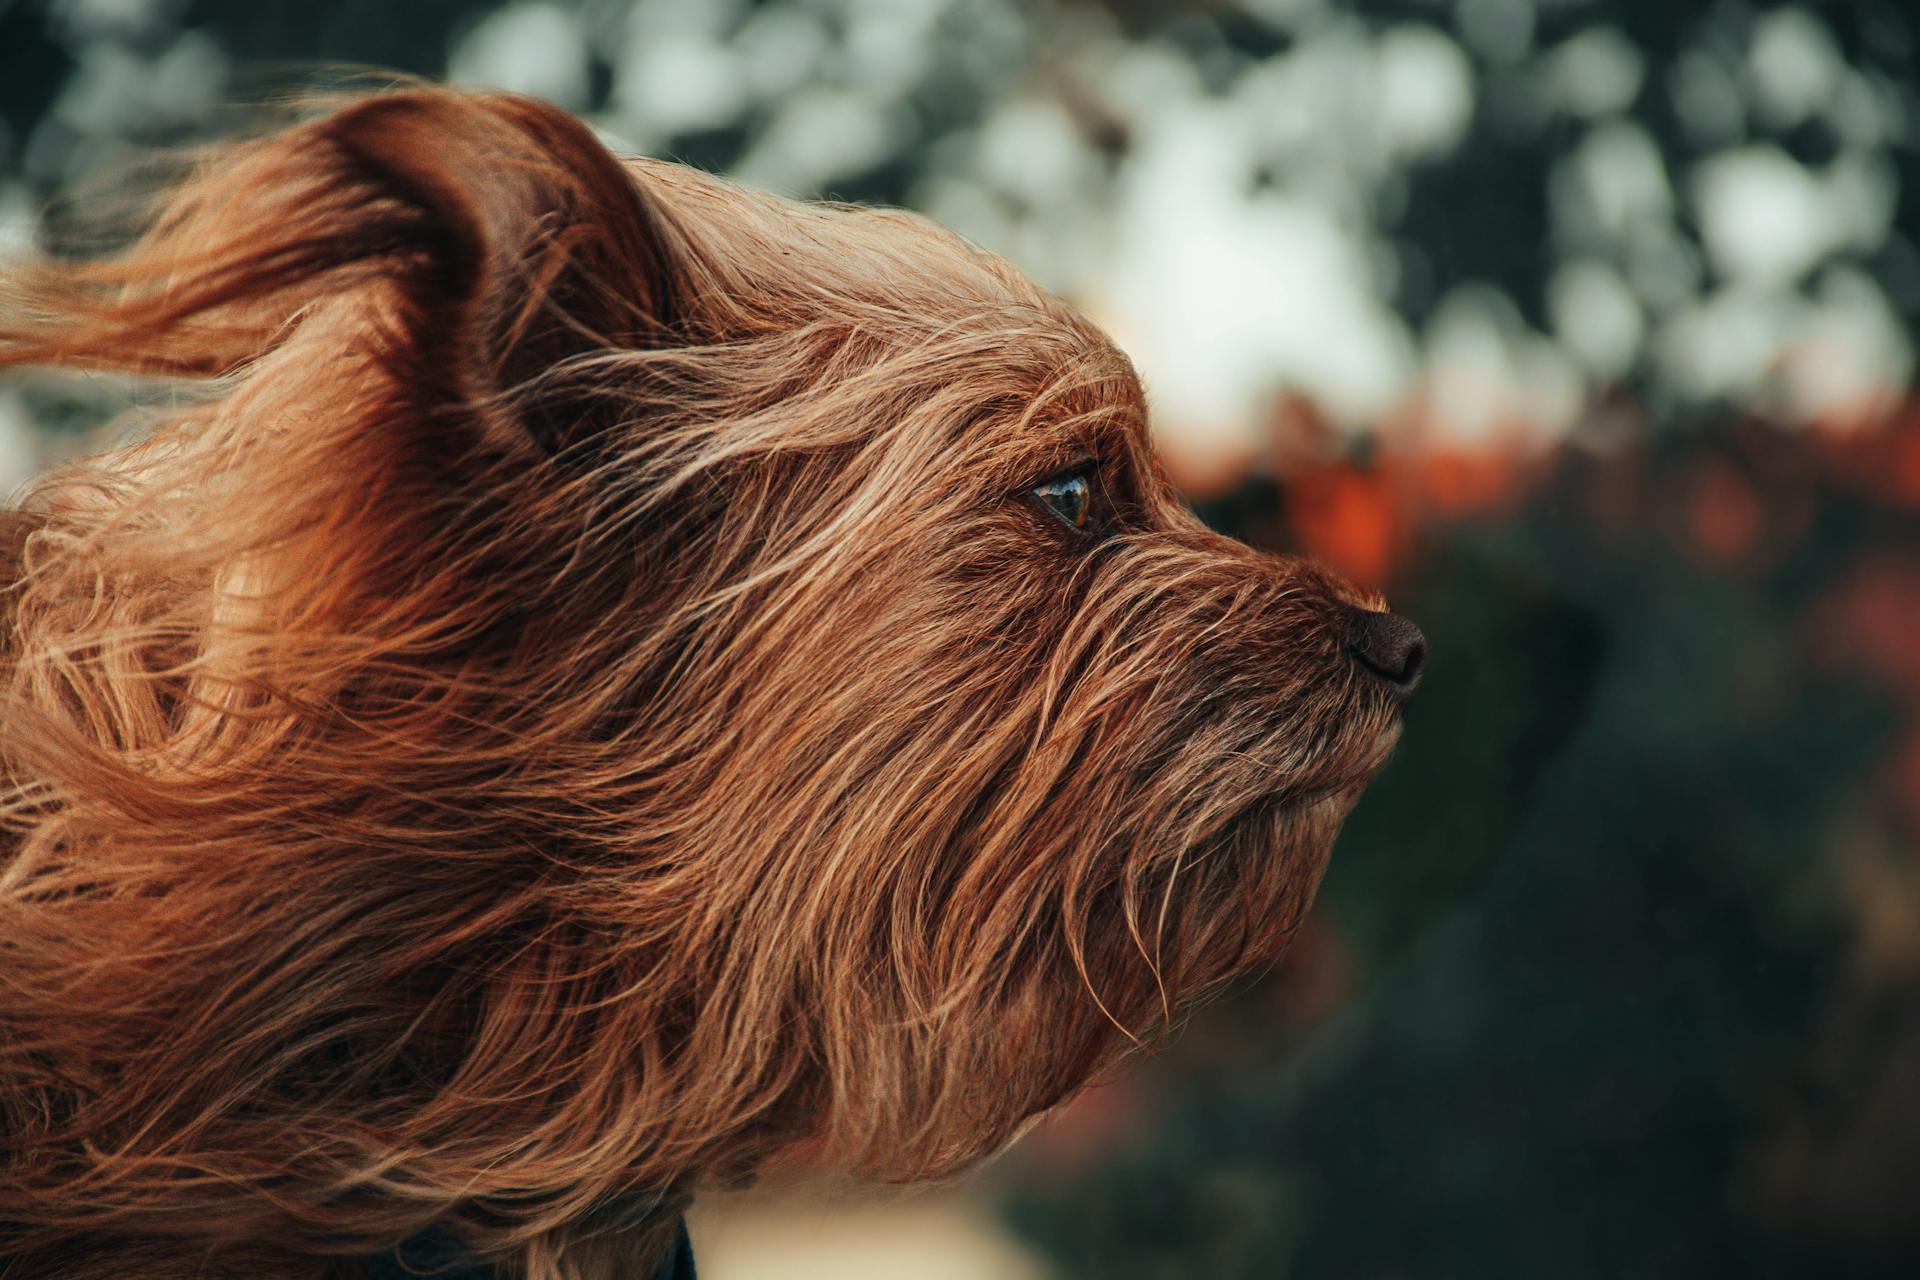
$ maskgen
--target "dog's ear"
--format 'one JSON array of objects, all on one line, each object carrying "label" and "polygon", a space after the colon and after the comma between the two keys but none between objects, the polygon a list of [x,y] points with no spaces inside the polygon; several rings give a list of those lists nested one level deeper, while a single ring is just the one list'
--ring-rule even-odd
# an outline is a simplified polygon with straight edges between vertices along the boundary
[{"label": "dog's ear", "polygon": [[[12,275],[9,315],[0,318],[0,364],[49,363],[194,377],[228,374],[265,354],[334,298],[369,298],[381,356],[423,408],[512,399],[537,446],[564,451],[592,428],[592,404],[569,396],[554,370],[570,357],[607,347],[663,346],[679,340],[684,324],[662,215],[623,165],[577,119],[543,103],[507,95],[411,87],[361,100],[310,123],[218,154],[170,197],[145,235],[126,253],[95,263],[60,263]],[[541,393],[510,397],[539,375]]]}]

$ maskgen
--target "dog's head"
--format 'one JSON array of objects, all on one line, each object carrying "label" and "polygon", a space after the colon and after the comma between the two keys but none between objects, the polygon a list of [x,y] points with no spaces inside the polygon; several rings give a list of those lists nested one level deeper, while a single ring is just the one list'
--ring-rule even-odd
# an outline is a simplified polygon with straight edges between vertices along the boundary
[{"label": "dog's head", "polygon": [[[13,1087],[53,1100],[14,1119],[63,1160],[14,1161],[2,1185],[77,1222],[152,1226],[155,1206],[199,1203],[237,1225],[233,1187],[256,1190],[250,1222],[327,1244],[400,1231],[458,1204],[501,1231],[558,1223],[609,1191],[699,1181],[798,1156],[888,1180],[942,1176],[985,1156],[1208,990],[1275,955],[1310,900],[1337,826],[1389,749],[1420,659],[1418,633],[1313,563],[1247,549],[1198,524],[1153,460],[1139,381],[1105,336],[993,257],[907,213],[791,203],[660,162],[619,162],[573,119],[527,101],[412,89],[362,101],[203,167],[126,256],[20,274],[33,306],[0,325],[8,360],[130,367],[212,380],[143,445],[42,487],[16,593],[19,647],[0,747],[21,783],[10,804],[19,842],[0,920],[1,1016],[45,1057],[5,1061]],[[74,1171],[119,1159],[82,1205]]]}]

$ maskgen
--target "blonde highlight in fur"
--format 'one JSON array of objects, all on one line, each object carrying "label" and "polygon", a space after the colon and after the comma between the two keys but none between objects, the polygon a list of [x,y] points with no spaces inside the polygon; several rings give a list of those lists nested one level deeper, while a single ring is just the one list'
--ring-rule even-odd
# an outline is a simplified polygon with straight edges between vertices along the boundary
[{"label": "blonde highlight in fur", "polygon": [[[0,272],[0,360],[166,376],[200,387],[130,447],[46,477],[0,525],[0,665],[0,1251],[21,1275],[356,1275],[353,1261],[432,1226],[535,1280],[627,1275],[694,1189],[773,1168],[814,1166],[897,1183],[949,1177],[974,1165],[1121,1057],[1164,1036],[1186,1004],[1273,956],[1310,899],[1336,826],[1392,741],[1393,703],[1343,653],[1343,610],[1367,600],[1309,563],[1254,553],[1205,531],[1178,504],[1150,455],[1137,379],[1102,334],[994,258],[909,214],[787,202],[666,163],[617,160],[576,120],[526,99],[413,87],[358,101],[202,164],[124,254]],[[1107,524],[1095,539],[1058,527],[1018,495],[1081,457],[1096,459]],[[636,1199],[665,1207],[636,1227],[608,1215]]]}]

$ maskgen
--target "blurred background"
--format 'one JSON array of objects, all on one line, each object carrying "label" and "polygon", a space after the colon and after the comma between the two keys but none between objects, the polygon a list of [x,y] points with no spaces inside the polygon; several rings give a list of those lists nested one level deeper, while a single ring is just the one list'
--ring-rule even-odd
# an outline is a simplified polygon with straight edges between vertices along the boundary
[{"label": "blurred background", "polygon": [[[1135,357],[1150,387],[1162,452],[1206,519],[1258,545],[1308,551],[1383,589],[1429,631],[1434,661],[1397,757],[1348,825],[1317,912],[1280,968],[1199,1015],[1171,1053],[1069,1107],[968,1186],[893,1201],[786,1190],[718,1198],[695,1213],[705,1277],[1558,1277],[1915,1274],[1920,1257],[1920,404],[1912,393],[1920,281],[1920,12],[1907,0],[1820,4],[1595,0],[346,0],[0,0],[0,249],[32,245],[60,216],[52,195],[139,152],[217,128],[217,107],[302,81],[319,63],[373,66],[533,92],[587,115],[613,142],[790,193],[910,205],[951,224],[1089,310]],[[88,443],[105,397],[91,385],[13,377],[0,386],[0,491]]]}]

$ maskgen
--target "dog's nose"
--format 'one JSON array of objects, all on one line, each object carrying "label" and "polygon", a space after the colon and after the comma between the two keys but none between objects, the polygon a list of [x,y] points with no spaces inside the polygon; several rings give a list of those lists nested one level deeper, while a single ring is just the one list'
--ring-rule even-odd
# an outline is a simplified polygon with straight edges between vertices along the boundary
[{"label": "dog's nose", "polygon": [[1407,619],[1394,613],[1354,609],[1348,644],[1349,650],[1362,666],[1387,683],[1402,697],[1410,695],[1420,683],[1426,659],[1426,640],[1420,629]]}]

